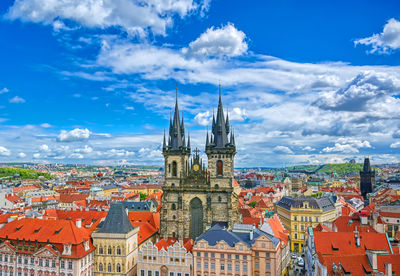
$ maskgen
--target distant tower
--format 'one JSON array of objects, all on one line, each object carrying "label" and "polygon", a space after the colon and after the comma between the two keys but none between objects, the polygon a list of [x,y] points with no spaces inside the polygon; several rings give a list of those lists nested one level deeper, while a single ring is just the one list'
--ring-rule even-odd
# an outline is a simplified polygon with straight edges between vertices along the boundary
[{"label": "distant tower", "polygon": [[370,161],[369,158],[365,158],[364,163],[363,169],[360,173],[360,187],[363,198],[366,199],[366,194],[371,193],[376,183],[375,180],[375,171],[371,169]]}]

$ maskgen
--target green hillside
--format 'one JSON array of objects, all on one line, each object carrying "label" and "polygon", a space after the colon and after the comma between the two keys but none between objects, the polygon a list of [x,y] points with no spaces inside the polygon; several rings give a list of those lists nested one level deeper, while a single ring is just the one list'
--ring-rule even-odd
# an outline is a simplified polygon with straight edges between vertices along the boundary
[{"label": "green hillside", "polygon": [[[351,173],[357,173],[357,175],[361,169],[362,171],[363,165],[364,164],[358,163],[360,164],[345,163],[341,163],[340,164],[336,164],[314,165],[305,165],[293,166],[286,168],[290,171],[291,170],[303,170],[314,173],[319,172],[331,173],[334,172],[339,175],[343,175]],[[376,168],[373,169],[377,170]]]},{"label": "green hillside", "polygon": [[49,173],[43,173],[34,171],[36,170],[30,169],[13,168],[5,167],[0,167],[0,178],[9,177],[14,177],[14,175],[18,175],[22,179],[36,179],[40,176],[42,176],[48,179],[52,178],[51,177]]}]

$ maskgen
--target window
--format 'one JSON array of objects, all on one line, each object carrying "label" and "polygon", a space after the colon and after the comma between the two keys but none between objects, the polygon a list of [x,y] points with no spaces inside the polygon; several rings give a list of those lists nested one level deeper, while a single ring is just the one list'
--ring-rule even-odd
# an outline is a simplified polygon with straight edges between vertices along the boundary
[{"label": "window", "polygon": [[255,262],[255,268],[258,269],[259,267],[259,262]]},{"label": "window", "polygon": [[211,258],[215,258],[215,253],[211,253]]},{"label": "window", "polygon": [[201,262],[199,260],[197,263],[197,268],[200,269],[201,267]]},{"label": "window", "polygon": [[[60,264],[61,269],[64,269],[65,267],[65,261],[61,261]],[[100,263],[100,265],[101,265],[101,264]]]},{"label": "window", "polygon": [[171,208],[172,210],[176,210],[176,205],[177,204],[173,203]]},{"label": "window", "polygon": [[266,262],[266,270],[270,270],[270,262]]},{"label": "window", "polygon": [[243,255],[243,260],[247,260],[247,255]]},{"label": "window", "polygon": [[155,271],[155,276],[160,276],[160,272],[159,271]]},{"label": "window", "polygon": [[55,260],[52,260],[52,266],[53,268],[57,265],[56,264]]},{"label": "window", "polygon": [[112,271],[112,267],[110,263],[108,265],[108,272],[111,272]]},{"label": "window", "polygon": [[213,261],[211,264],[211,269],[214,270],[215,270],[215,263]]},{"label": "window", "polygon": [[318,222],[318,217],[315,217],[315,221]]},{"label": "window", "polygon": [[239,255],[237,253],[235,256],[236,261],[237,260],[239,260]]},{"label": "window", "polygon": [[101,245],[99,248],[99,254],[103,254],[103,247]]},{"label": "window", "polygon": [[220,258],[223,259],[224,259],[224,254],[220,254]]},{"label": "window", "polygon": [[218,202],[222,202],[222,200],[221,196],[218,196]]},{"label": "window", "polygon": [[48,267],[49,267],[49,260],[47,258],[45,261],[45,266]]},{"label": "window", "polygon": [[32,256],[30,259],[30,263],[33,264],[34,264],[34,258]]},{"label": "window", "polygon": [[266,246],[266,244],[264,243],[262,243],[262,248],[265,248]]},{"label": "window", "polygon": [[4,257],[4,261],[7,262],[8,262],[8,255],[5,255]]},{"label": "window", "polygon": [[117,255],[121,255],[121,249],[119,245],[117,248]]},{"label": "window", "polygon": [[18,263],[21,264],[22,264],[22,257],[20,255],[18,258]]},{"label": "window", "polygon": [[232,271],[232,264],[230,263],[228,263],[228,271]]},{"label": "window", "polygon": [[140,276],[145,276],[145,271],[143,270],[140,271]]},{"label": "window", "polygon": [[225,270],[225,265],[223,262],[220,266],[220,270],[223,271]]},{"label": "window", "polygon": [[[103,265],[101,262],[99,265],[99,271],[103,271]],[[144,275],[143,274],[143,276],[144,276]]]},{"label": "window", "polygon": [[201,256],[201,252],[197,252],[197,257],[200,257]]},{"label": "window", "polygon": [[243,272],[248,272],[247,267],[247,266],[245,263],[243,266]]},{"label": "window", "polygon": [[169,276],[170,274],[170,276],[174,276],[174,272],[170,272]]},{"label": "window", "polygon": [[68,261],[68,269],[72,269],[72,261]]},{"label": "window", "polygon": [[39,266],[43,266],[43,260],[41,259],[39,259]]},{"label": "window", "polygon": [[[190,276],[190,274],[189,273],[185,273],[185,276]],[[0,274],[0,276],[1,276],[1,275]]]},{"label": "window", "polygon": [[204,262],[204,269],[208,269],[208,262]]},{"label": "window", "polygon": [[[117,272],[121,272],[121,266],[118,262],[117,267]],[[150,274],[149,276],[151,276]]]},{"label": "window", "polygon": [[177,175],[177,163],[178,162],[174,161],[172,163],[172,176],[176,177]]},{"label": "window", "polygon": [[239,264],[235,264],[235,271],[238,272],[240,271],[240,265]]},{"label": "window", "polygon": [[220,160],[218,160],[217,163],[217,176],[222,176],[223,174],[223,162]]},{"label": "window", "polygon": [[258,257],[259,256],[259,252],[255,252],[255,256]]},{"label": "window", "polygon": [[294,225],[294,230],[298,231],[297,230],[297,224]]},{"label": "window", "polygon": [[205,252],[204,255],[205,258],[209,257],[208,256],[208,252]]},{"label": "window", "polygon": [[294,234],[295,239],[297,239],[297,233]]},{"label": "window", "polygon": [[24,259],[24,264],[28,264],[29,259],[27,257],[25,258]]},{"label": "window", "polygon": [[297,221],[297,216],[294,216],[294,221]]},{"label": "window", "polygon": [[110,245],[108,248],[108,254],[111,255],[112,253],[112,249]]}]

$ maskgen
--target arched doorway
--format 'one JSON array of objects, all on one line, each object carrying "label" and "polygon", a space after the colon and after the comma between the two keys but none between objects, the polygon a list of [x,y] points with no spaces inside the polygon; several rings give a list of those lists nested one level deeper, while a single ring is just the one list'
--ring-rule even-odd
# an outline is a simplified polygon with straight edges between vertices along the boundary
[{"label": "arched doorway", "polygon": [[161,276],[168,276],[168,268],[164,265],[160,268]]},{"label": "arched doorway", "polygon": [[199,198],[195,197],[190,202],[191,225],[190,230],[190,236],[193,240],[194,239],[199,236],[203,233],[203,211],[202,202]]}]

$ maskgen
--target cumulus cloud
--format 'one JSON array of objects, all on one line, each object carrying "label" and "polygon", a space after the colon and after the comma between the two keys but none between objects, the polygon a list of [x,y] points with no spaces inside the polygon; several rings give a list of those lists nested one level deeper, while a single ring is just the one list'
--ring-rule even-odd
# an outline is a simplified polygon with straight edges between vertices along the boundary
[{"label": "cumulus cloud", "polygon": [[0,94],[6,93],[9,92],[9,89],[5,87],[1,89],[0,90]]},{"label": "cumulus cloud", "polygon": [[43,128],[49,128],[53,126],[47,123],[43,123],[39,125]]},{"label": "cumulus cloud", "polygon": [[246,110],[238,107],[234,107],[229,113],[229,119],[233,121],[238,121],[242,122],[243,121],[247,118],[247,114]]},{"label": "cumulus cloud", "polygon": [[26,156],[27,155],[23,152],[21,152],[17,154],[17,157],[20,158],[25,158]]},{"label": "cumulus cloud", "polygon": [[400,148],[400,141],[397,141],[393,143],[390,145],[390,148]]},{"label": "cumulus cloud", "polygon": [[351,153],[359,153],[359,150],[355,147],[352,145],[347,144],[343,144],[335,143],[336,144],[332,147],[326,147],[321,151],[328,153],[334,152]]},{"label": "cumulus cloud", "polygon": [[91,153],[93,152],[93,148],[87,145],[86,145],[82,148],[78,148],[73,151],[76,153]]},{"label": "cumulus cloud", "polygon": [[246,36],[244,32],[236,29],[233,24],[229,23],[227,25],[220,28],[216,28],[212,27],[208,29],[195,40],[189,44],[189,47],[183,49],[183,52],[190,55],[201,56],[218,56],[216,57],[226,56],[230,57],[242,55],[247,52],[248,46],[245,40]]},{"label": "cumulus cloud", "polygon": [[291,154],[295,153],[288,147],[279,145],[275,147],[274,146],[273,152],[277,153],[278,154]]},{"label": "cumulus cloud", "polygon": [[394,101],[391,99],[387,99],[393,94],[397,93],[400,88],[400,81],[396,76],[380,72],[366,71],[359,74],[353,79],[349,83],[346,87],[338,89],[337,91],[323,93],[315,103],[318,106],[323,109],[342,111],[363,111],[367,109],[372,105],[377,104],[377,102]]},{"label": "cumulus cloud", "polygon": [[44,152],[50,152],[51,151],[48,145],[44,144],[39,147],[39,151]]},{"label": "cumulus cloud", "polygon": [[208,126],[210,125],[212,120],[212,116],[209,110],[205,112],[201,112],[197,114],[194,118],[194,119],[197,123],[198,124],[202,126]]},{"label": "cumulus cloud", "polygon": [[26,100],[18,96],[16,96],[12,98],[8,101],[11,103],[15,103],[17,104],[21,103],[25,103],[26,101]]},{"label": "cumulus cloud", "polygon": [[370,37],[365,38],[354,41],[355,45],[361,45],[370,46],[373,48],[369,52],[371,53],[388,54],[395,50],[400,49],[400,21],[396,20],[395,18],[391,18],[384,27],[382,33],[379,34],[375,34]]},{"label": "cumulus cloud", "polygon": [[40,153],[34,153],[33,156],[34,159],[38,159],[42,157],[41,156]]},{"label": "cumulus cloud", "polygon": [[150,30],[156,34],[165,34],[166,28],[172,24],[174,14],[183,17],[190,13],[204,8],[204,1],[197,2],[192,0],[172,0],[168,1],[160,0],[148,0],[144,1],[124,0],[61,0],[57,1],[49,0],[17,0],[9,10],[5,17],[9,19],[19,19],[23,21],[52,25],[55,31],[57,31],[68,28],[67,23],[74,22],[83,26],[91,28],[106,28],[120,26],[129,33],[144,36]]},{"label": "cumulus cloud", "polygon": [[57,139],[58,142],[70,142],[83,141],[89,139],[91,133],[87,128],[85,129],[76,128],[70,131],[62,130],[58,136]]},{"label": "cumulus cloud", "polygon": [[0,146],[0,156],[9,156],[11,155],[11,151],[8,149],[2,146]]}]

